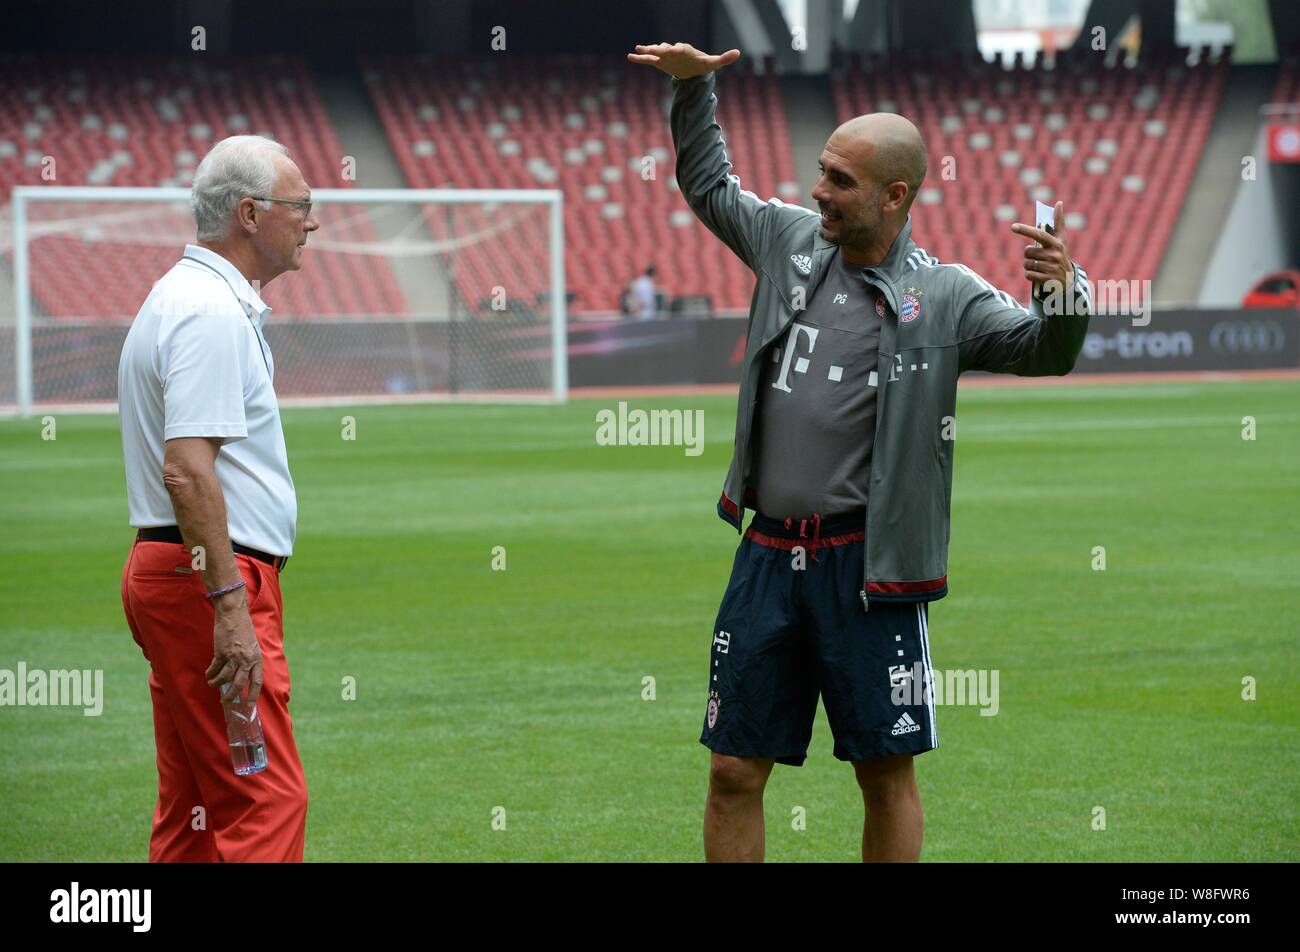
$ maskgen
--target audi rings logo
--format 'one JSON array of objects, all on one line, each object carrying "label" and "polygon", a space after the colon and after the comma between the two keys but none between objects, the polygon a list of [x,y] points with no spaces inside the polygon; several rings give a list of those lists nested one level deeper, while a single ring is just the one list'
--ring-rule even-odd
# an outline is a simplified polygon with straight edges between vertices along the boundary
[{"label": "audi rings logo", "polygon": [[1220,321],[1210,331],[1210,345],[1216,352],[1234,354],[1265,354],[1281,352],[1284,348],[1285,340],[1285,332],[1277,322],[1269,321]]}]

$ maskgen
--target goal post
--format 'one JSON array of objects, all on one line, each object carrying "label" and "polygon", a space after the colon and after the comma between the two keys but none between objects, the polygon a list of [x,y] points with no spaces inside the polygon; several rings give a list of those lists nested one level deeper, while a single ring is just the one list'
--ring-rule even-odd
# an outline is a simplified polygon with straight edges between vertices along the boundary
[{"label": "goal post", "polygon": [[[563,196],[560,190],[502,189],[356,189],[316,189],[311,195],[320,228],[308,237],[299,271],[286,272],[261,291],[272,312],[264,329],[275,360],[276,391],[284,405],[440,401],[563,402],[568,392]],[[0,228],[0,287],[8,270],[13,292],[0,297],[0,405],[27,416],[39,407],[72,404],[108,408],[115,404],[117,360],[127,329],[155,283],[195,240],[187,188],[19,186],[9,207],[12,229]]]}]

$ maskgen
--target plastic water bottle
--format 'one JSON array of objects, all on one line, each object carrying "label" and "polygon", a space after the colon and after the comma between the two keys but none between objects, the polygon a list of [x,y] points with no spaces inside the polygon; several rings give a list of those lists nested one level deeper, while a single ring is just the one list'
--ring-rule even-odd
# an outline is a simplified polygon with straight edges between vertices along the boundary
[{"label": "plastic water bottle", "polygon": [[[245,699],[231,702],[223,702],[228,737],[235,774],[242,776],[260,772],[268,766],[265,741],[256,703],[249,704]],[[227,691],[231,685],[227,684],[223,689]]]}]

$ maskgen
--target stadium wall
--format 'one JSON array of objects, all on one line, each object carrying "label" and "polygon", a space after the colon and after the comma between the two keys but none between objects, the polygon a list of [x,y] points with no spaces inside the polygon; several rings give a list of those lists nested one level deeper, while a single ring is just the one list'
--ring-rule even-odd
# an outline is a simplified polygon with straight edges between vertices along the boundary
[{"label": "stadium wall", "polygon": [[[1139,327],[1132,318],[1099,316],[1092,320],[1074,374],[1139,373],[1300,369],[1300,315],[1293,311],[1186,310],[1178,309],[1147,315],[1149,322]],[[570,384],[574,387],[738,383],[743,356],[747,318],[715,318],[711,319],[668,319],[632,322],[613,320],[572,324],[569,333]]]},{"label": "stadium wall", "polygon": [[1206,270],[1197,303],[1202,308],[1219,308],[1239,306],[1245,294],[1261,276],[1288,266],[1287,244],[1282,214],[1294,214],[1294,205],[1280,204],[1274,179],[1275,170],[1268,158],[1267,128],[1261,124],[1253,145],[1256,179],[1244,180],[1237,176],[1236,196],[1222,228]]},{"label": "stadium wall", "polygon": [[[402,400],[449,392],[471,396],[531,388],[544,394],[549,378],[548,326],[527,320],[412,322],[375,319],[305,321],[267,324],[267,339],[275,355],[277,393],[286,400],[342,398],[352,395]],[[1300,312],[1266,310],[1158,311],[1144,327],[1127,317],[1095,317],[1073,374],[1093,376],[1121,373],[1218,372],[1300,369]],[[738,383],[743,361],[746,317],[679,318],[633,321],[612,317],[572,322],[568,329],[569,379],[571,388],[672,386],[687,387]],[[32,329],[36,404],[107,404],[115,398],[117,361],[127,327],[118,323],[61,321],[39,324]],[[0,392],[0,404],[12,401],[12,375]]]}]

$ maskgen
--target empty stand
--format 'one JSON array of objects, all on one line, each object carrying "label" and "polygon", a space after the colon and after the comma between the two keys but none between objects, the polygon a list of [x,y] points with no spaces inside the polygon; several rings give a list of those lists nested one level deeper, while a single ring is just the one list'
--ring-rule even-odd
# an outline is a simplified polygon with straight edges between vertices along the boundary
[{"label": "empty stand", "polygon": [[1023,301],[1029,299],[1020,250],[1024,243],[1009,230],[1012,221],[1033,222],[1034,201],[1065,201],[1067,236],[1072,254],[1096,280],[1153,280],[1199,159],[1220,98],[1228,59],[1191,66],[1177,60],[1107,68],[1097,54],[1060,54],[1052,68],[1012,69],[974,57],[917,54],[891,63],[861,62],[831,76],[839,120],[874,111],[896,111],[915,122],[928,144],[929,172],[912,210],[915,241],[943,262],[962,262]]},{"label": "empty stand", "polygon": [[[362,64],[363,75],[409,185],[416,187],[511,188],[560,188],[565,194],[566,281],[576,311],[616,311],[621,291],[650,262],[657,266],[657,285],[669,295],[708,294],[716,309],[746,309],[753,286],[753,275],[697,221],[676,189],[667,109],[671,98],[670,79],[655,70],[582,58],[554,58],[542,61],[513,56],[499,60],[451,61],[420,58],[372,60]],[[719,117],[741,185],[763,197],[798,198],[778,80],[731,67],[718,77]],[[536,250],[504,230],[499,239],[505,249],[480,249],[456,281],[471,308],[500,284],[531,300],[545,287],[545,272]],[[443,223],[431,219],[429,229],[443,236]],[[500,275],[503,260],[512,262],[510,275]],[[492,216],[485,212],[479,227],[491,227]]]},{"label": "empty stand", "polygon": [[[343,151],[328,120],[309,70],[297,60],[148,63],[128,59],[68,60],[9,57],[0,59],[0,193],[7,194],[14,185],[190,186],[196,165],[212,145],[229,134],[264,133],[287,145],[310,186],[348,187],[341,177]],[[134,316],[155,281],[178,259],[184,243],[194,239],[192,222],[157,205],[104,205],[75,209],[86,224],[77,237],[44,237],[34,244],[31,282],[37,306],[51,317]],[[401,314],[405,307],[397,285],[383,260],[322,249],[330,241],[366,242],[374,235],[366,216],[329,206],[317,210],[323,227],[309,240],[301,272],[280,277],[264,294],[280,319]],[[39,212],[53,219],[67,211],[45,204]],[[41,175],[53,159],[54,181]]]}]

